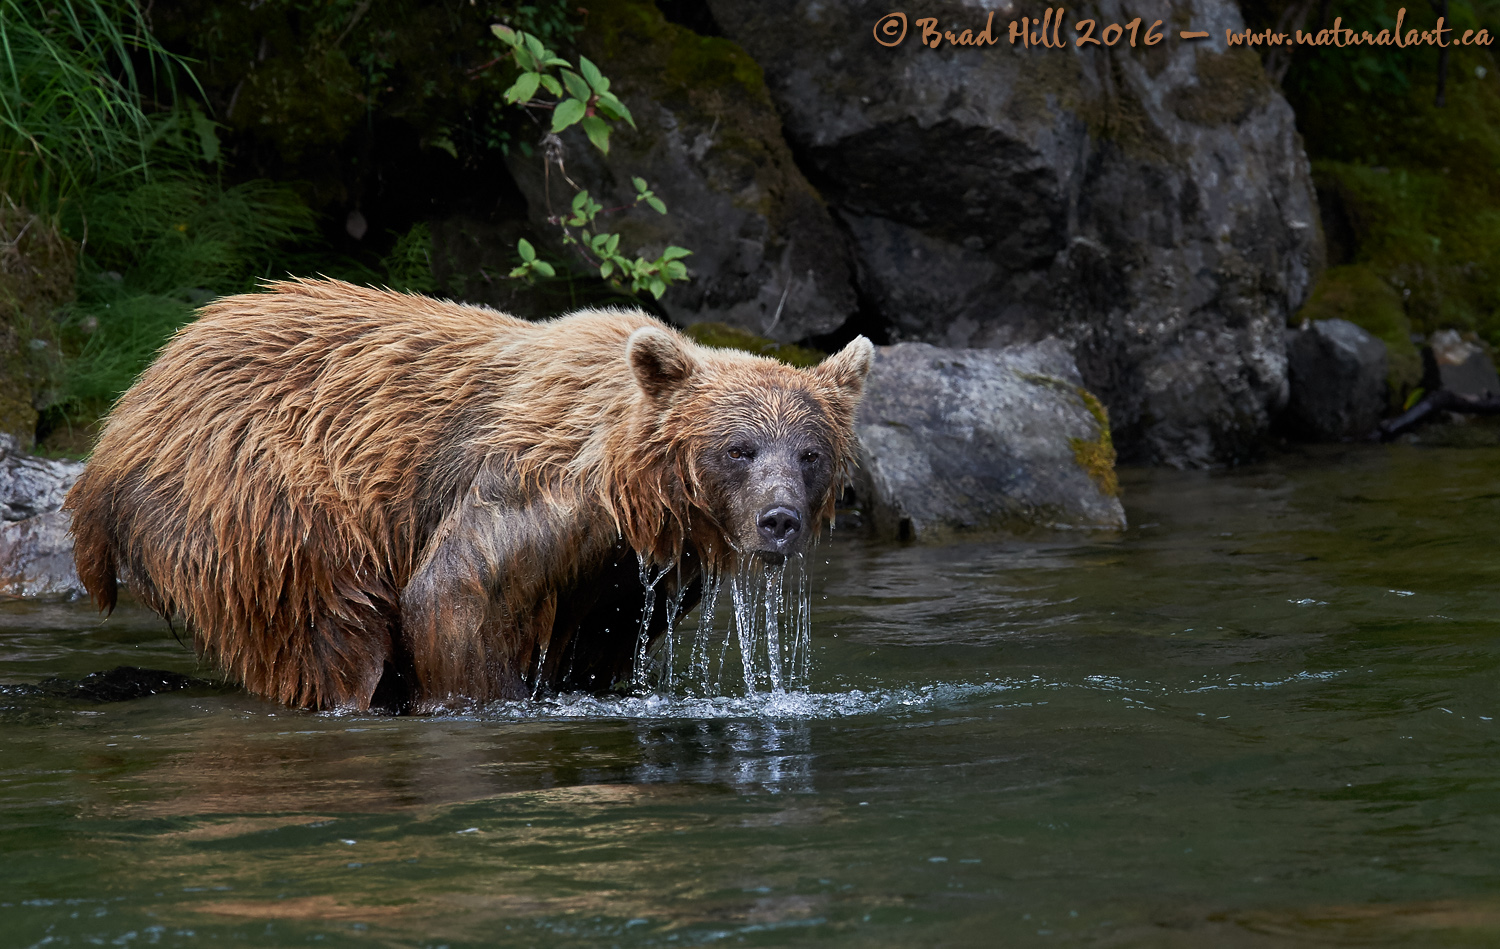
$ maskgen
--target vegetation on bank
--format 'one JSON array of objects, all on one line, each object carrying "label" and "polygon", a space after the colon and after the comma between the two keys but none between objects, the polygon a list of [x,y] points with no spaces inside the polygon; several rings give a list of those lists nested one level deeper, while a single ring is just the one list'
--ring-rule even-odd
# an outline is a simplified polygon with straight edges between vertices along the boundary
[{"label": "vegetation on bank", "polygon": [[[188,0],[153,4],[151,13],[132,0],[0,0],[0,232],[0,429],[45,440],[45,448],[76,454],[87,450],[91,427],[196,308],[217,295],[252,290],[259,279],[291,273],[319,273],[416,292],[439,292],[432,228],[417,208],[369,221],[348,188],[390,177],[373,153],[412,147],[461,168],[408,184],[413,189],[440,190],[442,182],[497,177],[494,160],[530,145],[503,93],[517,77],[514,34],[490,26],[509,22],[548,42],[567,43],[577,31],[566,3],[484,3],[441,12],[418,2],[269,0],[261,5],[230,5]],[[669,248],[669,260],[621,262],[604,234],[605,264],[631,278],[626,287],[659,296],[668,281],[684,278],[683,248]],[[565,273],[539,291],[581,303],[573,273]],[[531,276],[552,274],[522,237],[517,267]],[[661,211],[660,200],[642,185],[642,201]],[[608,80],[586,68],[590,83],[607,87]]]},{"label": "vegetation on bank", "polygon": [[[1327,241],[1329,267],[1296,319],[1347,318],[1386,341],[1392,355],[1392,381],[1398,398],[1416,386],[1421,366],[1412,339],[1445,327],[1467,332],[1493,347],[1500,347],[1500,67],[1490,48],[1457,46],[1445,50],[1424,46],[1404,50],[1384,47],[1296,48],[1282,81],[1311,161]],[[1438,5],[1413,5],[1407,0],[1304,0],[1300,3],[1246,3],[1246,15],[1253,25],[1272,26],[1302,17],[1305,27],[1331,26],[1374,31],[1393,27],[1401,7],[1406,7],[1405,24],[1431,30]],[[1447,23],[1456,31],[1500,28],[1500,4],[1490,0],[1447,0]]]}]

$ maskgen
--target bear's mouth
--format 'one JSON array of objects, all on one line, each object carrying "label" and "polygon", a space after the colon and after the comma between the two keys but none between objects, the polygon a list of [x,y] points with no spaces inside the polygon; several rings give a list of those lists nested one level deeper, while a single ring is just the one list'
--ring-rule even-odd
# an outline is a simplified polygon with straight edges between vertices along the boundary
[{"label": "bear's mouth", "polygon": [[786,553],[781,551],[757,551],[756,555],[765,565],[774,567],[783,565],[786,560]]}]

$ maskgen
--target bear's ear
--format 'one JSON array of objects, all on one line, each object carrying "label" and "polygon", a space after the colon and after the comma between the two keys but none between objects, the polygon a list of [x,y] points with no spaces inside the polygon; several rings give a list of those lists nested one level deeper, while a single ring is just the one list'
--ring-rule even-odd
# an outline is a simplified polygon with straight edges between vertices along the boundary
[{"label": "bear's ear", "polygon": [[641,389],[652,399],[662,399],[681,387],[697,368],[696,360],[673,333],[662,328],[648,326],[635,330],[627,341],[626,356]]},{"label": "bear's ear", "polygon": [[874,346],[866,337],[858,336],[838,353],[828,358],[811,370],[814,375],[857,398],[862,394],[864,381],[872,366],[874,357]]}]

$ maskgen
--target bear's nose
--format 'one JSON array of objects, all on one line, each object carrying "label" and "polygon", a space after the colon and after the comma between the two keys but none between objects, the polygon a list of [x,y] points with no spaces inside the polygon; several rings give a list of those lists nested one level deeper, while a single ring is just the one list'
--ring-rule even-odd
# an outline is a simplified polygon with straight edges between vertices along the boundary
[{"label": "bear's nose", "polygon": [[784,547],[796,534],[802,526],[801,518],[796,512],[786,507],[777,506],[763,511],[758,521],[759,534],[777,548]]}]

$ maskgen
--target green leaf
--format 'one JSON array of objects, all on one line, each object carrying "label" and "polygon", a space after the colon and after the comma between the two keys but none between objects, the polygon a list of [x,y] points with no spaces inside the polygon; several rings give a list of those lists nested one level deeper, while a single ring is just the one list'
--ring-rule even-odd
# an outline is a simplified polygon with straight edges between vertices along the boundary
[{"label": "green leaf", "polygon": [[492,24],[491,29],[492,33],[503,42],[513,47],[518,46],[522,41],[514,30],[507,26],[502,24]]},{"label": "green leaf", "polygon": [[606,253],[614,255],[618,247],[620,239],[620,234],[611,234],[605,248]]},{"label": "green leaf", "polygon": [[534,261],[536,257],[536,253],[532,244],[524,238],[518,240],[517,248],[518,252],[523,260],[529,262]]},{"label": "green leaf", "polygon": [[595,65],[587,57],[580,56],[579,63],[579,68],[583,76],[593,91],[601,94],[607,92],[609,88],[609,80],[603,76]]},{"label": "green leaf", "polygon": [[527,48],[538,62],[544,62],[550,57],[548,51],[542,43],[539,38],[534,35],[522,33]]},{"label": "green leaf", "polygon": [[603,153],[607,155],[609,151],[609,140],[610,130],[608,125],[599,116],[586,116],[581,121],[581,126],[593,145]]},{"label": "green leaf", "polygon": [[563,87],[555,77],[545,74],[540,74],[540,81],[543,87],[553,95],[559,98],[563,98],[564,92]]},{"label": "green leaf", "polygon": [[584,102],[574,98],[569,98],[558,104],[554,111],[551,132],[559,132],[576,123],[584,117],[586,108]]},{"label": "green leaf", "polygon": [[571,204],[572,209],[576,212],[581,210],[584,205],[589,199],[589,193],[585,190],[580,190],[574,197]]},{"label": "green leaf", "polygon": [[660,299],[666,288],[666,284],[658,277],[653,277],[649,284],[649,288],[655,298]]},{"label": "green leaf", "polygon": [[560,71],[562,80],[570,95],[586,103],[593,93],[586,82],[574,72],[565,69]]},{"label": "green leaf", "polygon": [[674,245],[670,245],[662,252],[661,259],[664,261],[676,260],[691,255],[692,251],[682,247]]},{"label": "green leaf", "polygon": [[633,176],[632,181],[635,187],[638,192],[645,192],[648,188],[648,183],[642,178]]},{"label": "green leaf", "polygon": [[511,278],[529,278],[530,270],[525,263],[514,268],[508,275]]},{"label": "green leaf", "polygon": [[647,199],[647,203],[660,214],[666,214],[667,210],[666,206],[662,200],[653,196]]},{"label": "green leaf", "polygon": [[624,120],[634,128],[635,124],[631,113],[619,99],[609,92],[598,93],[598,105],[613,118]]},{"label": "green leaf", "polygon": [[664,273],[667,278],[673,280],[682,280],[686,278],[686,266],[680,261],[670,261],[665,264]]},{"label": "green leaf", "polygon": [[545,61],[545,65],[550,66],[560,66],[566,68],[571,68],[571,64],[568,60],[552,55]]},{"label": "green leaf", "polygon": [[555,276],[555,270],[550,264],[545,261],[539,259],[531,262],[531,267],[538,273],[545,277],[551,277]]},{"label": "green leaf", "polygon": [[507,103],[524,103],[529,102],[536,92],[541,76],[534,72],[523,72],[517,79],[514,84],[505,91],[504,98]]},{"label": "green leaf", "polygon": [[602,278],[609,278],[612,274],[614,270],[614,265],[611,261],[607,260],[600,265],[600,274]]},{"label": "green leaf", "polygon": [[518,46],[515,50],[514,57],[519,68],[524,71],[539,71],[540,67],[537,65],[536,61],[527,50],[523,47]]}]

